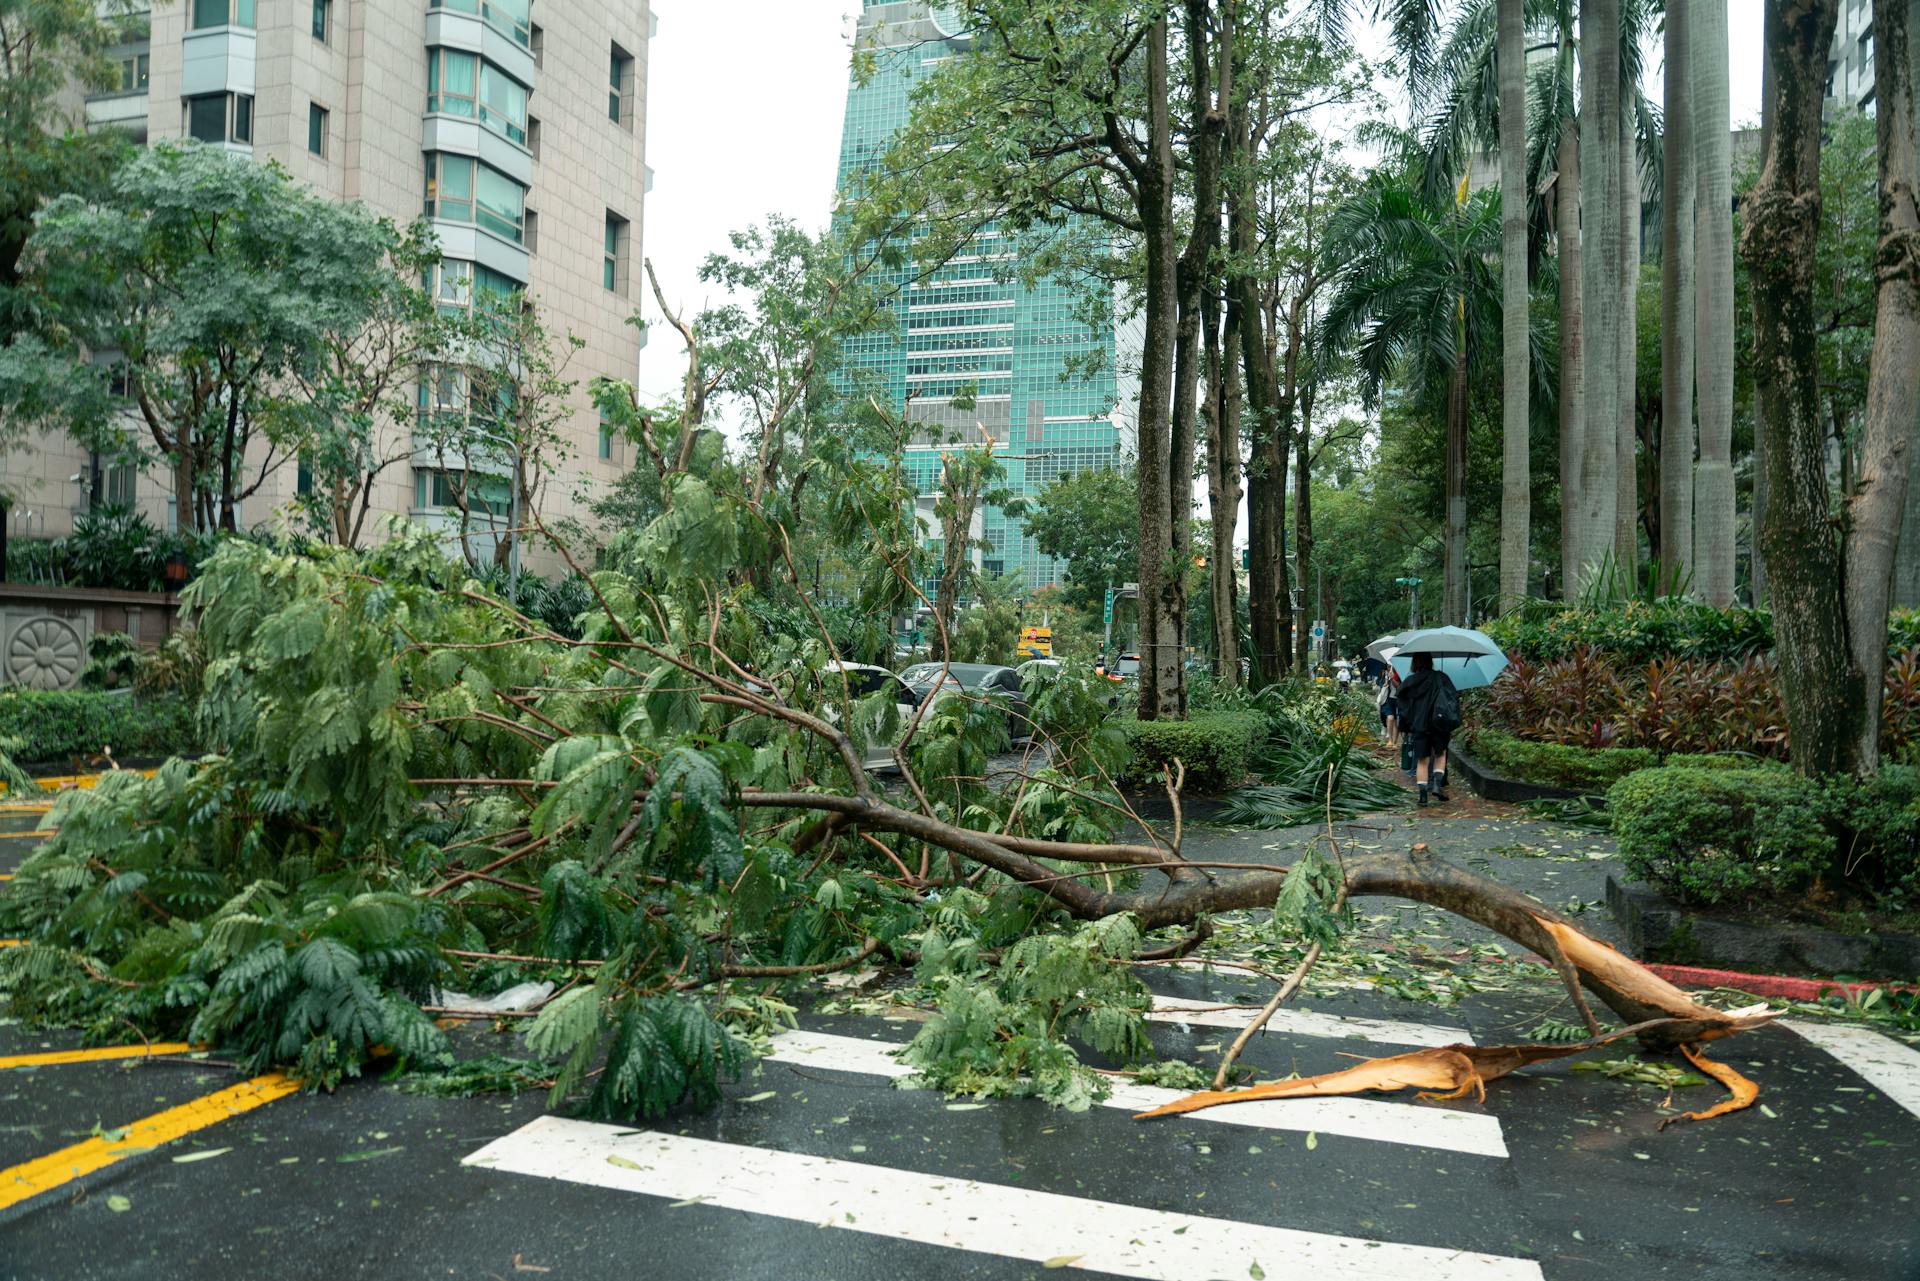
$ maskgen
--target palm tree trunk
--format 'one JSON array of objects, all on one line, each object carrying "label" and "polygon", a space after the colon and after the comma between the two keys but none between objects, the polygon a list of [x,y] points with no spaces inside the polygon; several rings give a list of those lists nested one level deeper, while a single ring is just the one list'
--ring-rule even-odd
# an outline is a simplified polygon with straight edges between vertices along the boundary
[{"label": "palm tree trunk", "polygon": [[1856,489],[1848,501],[1846,608],[1852,662],[1860,671],[1865,705],[1855,733],[1852,767],[1864,776],[1877,770],[1889,607],[1897,544],[1906,508],[1913,505],[1908,487],[1920,401],[1920,265],[1913,248],[1920,240],[1920,157],[1916,157],[1915,76],[1911,40],[1920,5],[1907,0],[1874,0],[1875,89],[1880,191],[1879,264],[1901,263],[1899,268],[1882,267],[1878,280],[1873,345]]},{"label": "palm tree trunk", "polygon": [[1579,153],[1575,122],[1571,117],[1562,121],[1558,149],[1556,191],[1556,231],[1559,283],[1558,307],[1560,339],[1559,462],[1561,501],[1561,582],[1563,595],[1572,595],[1583,559],[1579,550],[1579,516],[1582,499],[1581,470],[1584,446],[1584,378]]},{"label": "palm tree trunk", "polygon": [[1586,264],[1594,267],[1591,280],[1583,280],[1585,427],[1582,458],[1578,545],[1582,558],[1572,581],[1578,590],[1589,586],[1614,542],[1617,493],[1618,433],[1620,429],[1620,309],[1623,300],[1620,201],[1620,13],[1619,0],[1588,0],[1581,6],[1581,196],[1584,241],[1592,250]]},{"label": "palm tree trunk", "polygon": [[1530,324],[1527,275],[1525,57],[1524,0],[1499,0],[1496,67],[1498,76],[1502,217],[1502,500],[1500,534],[1499,606],[1503,611],[1522,601],[1527,593],[1530,541],[1529,350]]},{"label": "palm tree trunk", "polygon": [[1443,606],[1445,613],[1442,623],[1464,627],[1470,623],[1470,605],[1467,572],[1467,504],[1466,499],[1468,412],[1468,364],[1464,334],[1456,346],[1455,366],[1449,390],[1445,451],[1445,515]]},{"label": "palm tree trunk", "polygon": [[1662,582],[1683,583],[1693,560],[1693,464],[1695,443],[1693,417],[1693,254],[1695,186],[1690,5],[1670,5],[1665,17],[1661,273],[1661,413],[1659,493],[1659,572]]},{"label": "palm tree trunk", "polygon": [[1620,394],[1616,440],[1616,498],[1613,546],[1618,570],[1630,579],[1637,574],[1638,559],[1637,356],[1641,221],[1641,191],[1635,105],[1623,100],[1620,116],[1621,214],[1621,270],[1623,294],[1620,328]]},{"label": "palm tree trunk", "polygon": [[1204,300],[1204,329],[1207,352],[1209,399],[1207,454],[1209,508],[1212,514],[1210,598],[1216,675],[1229,689],[1240,683],[1237,619],[1237,576],[1234,552],[1235,519],[1241,500],[1239,441],[1241,422],[1241,391],[1236,351],[1239,341],[1237,312],[1228,315],[1222,334],[1218,292],[1210,285]]},{"label": "palm tree trunk", "polygon": [[1699,420],[1699,462],[1695,478],[1694,587],[1708,604],[1726,608],[1733,600],[1736,549],[1735,490],[1731,454],[1734,355],[1733,266],[1727,0],[1698,0],[1688,6],[1692,21],[1693,115],[1697,166],[1695,252],[1696,379]]}]

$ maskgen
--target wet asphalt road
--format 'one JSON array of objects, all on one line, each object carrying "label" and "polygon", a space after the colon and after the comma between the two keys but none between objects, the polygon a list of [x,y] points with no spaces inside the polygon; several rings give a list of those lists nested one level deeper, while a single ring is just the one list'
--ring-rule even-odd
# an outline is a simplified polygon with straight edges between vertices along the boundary
[{"label": "wet asphalt road", "polygon": [[[1257,1127],[1251,1105],[1145,1124],[1112,1107],[1068,1114],[1028,1100],[963,1106],[833,1062],[765,1062],[713,1112],[591,1133],[615,1155],[557,1156],[541,1175],[462,1163],[506,1135],[539,1158],[544,1098],[434,1100],[365,1080],[329,1096],[289,1096],[0,1209],[0,1278],[638,1278],[1002,1278],[1074,1275],[1297,1277],[1789,1278],[1920,1279],[1920,1116],[1831,1052],[1779,1026],[1723,1043],[1723,1056],[1761,1083],[1764,1110],[1659,1132],[1661,1091],[1550,1063],[1494,1084],[1484,1105],[1393,1100],[1399,1122],[1372,1138]],[[0,1069],[0,1171],[236,1083],[235,1071],[178,1060]],[[1588,895],[1606,860],[1497,851],[1496,847],[1552,848],[1548,829],[1465,816],[1423,818],[1420,825],[1503,875],[1536,878],[1541,898]],[[1464,1028],[1481,1044],[1510,1040],[1543,1006],[1541,992],[1482,993],[1447,1009],[1331,986],[1300,1002],[1307,1012]],[[1256,1039],[1245,1058],[1264,1075],[1335,1070],[1352,1054],[1395,1053],[1330,1023],[1334,1036],[1273,1032]],[[1257,1004],[1268,985],[1224,972],[1155,971],[1151,982],[1164,995]],[[1437,1110],[1492,1117],[1504,1155],[1436,1146],[1418,1123]],[[911,1020],[803,1016],[802,1027],[838,1044],[909,1040]],[[1289,834],[1197,834],[1216,857],[1287,859]],[[1153,1035],[1164,1052],[1209,1059],[1232,1030],[1157,1022]],[[1141,1266],[1107,1272],[1082,1238],[1094,1222],[1108,1241],[1172,1250]],[[76,1038],[0,1025],[0,1057],[71,1047]],[[835,1178],[878,1170],[876,1187],[845,1186],[827,1215],[807,1200]],[[459,1036],[467,1053],[517,1053],[510,1038],[473,1030]],[[632,1160],[617,1153],[656,1140],[684,1144],[691,1157]],[[715,1169],[737,1162],[739,1194],[714,1192]],[[1678,1104],[1697,1108],[1719,1096],[1712,1087],[1679,1091]],[[0,872],[16,861],[27,841],[0,840]],[[911,1240],[929,1221],[953,1246]],[[753,1162],[779,1156],[756,1184]],[[648,1193],[604,1184],[651,1181]]]}]

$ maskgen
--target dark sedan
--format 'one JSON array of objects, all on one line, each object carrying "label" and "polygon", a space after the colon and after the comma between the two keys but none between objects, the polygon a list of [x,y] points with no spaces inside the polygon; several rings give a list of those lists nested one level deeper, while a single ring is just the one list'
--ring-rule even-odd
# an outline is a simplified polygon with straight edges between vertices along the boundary
[{"label": "dark sedan", "polygon": [[[1028,704],[1023,691],[1019,672],[1010,667],[975,663],[954,663],[945,665],[946,677],[941,689],[992,699],[1008,708],[1010,737],[1015,744],[1027,741],[1033,737]],[[941,679],[943,665],[937,662],[914,664],[900,672],[900,677],[923,702]]]}]

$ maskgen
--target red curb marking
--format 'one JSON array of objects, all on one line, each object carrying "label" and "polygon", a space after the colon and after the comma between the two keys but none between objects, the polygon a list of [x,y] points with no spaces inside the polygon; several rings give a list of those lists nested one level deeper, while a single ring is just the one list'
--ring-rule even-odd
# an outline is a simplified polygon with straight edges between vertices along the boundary
[{"label": "red curb marking", "polygon": [[1667,964],[1648,964],[1646,968],[1670,982],[1698,986],[1737,988],[1757,995],[1809,1002],[1818,1000],[1823,993],[1838,992],[1856,996],[1882,989],[1904,993],[1920,990],[1911,985],[1870,982],[1846,982],[1785,976],[1754,974],[1709,968]]}]

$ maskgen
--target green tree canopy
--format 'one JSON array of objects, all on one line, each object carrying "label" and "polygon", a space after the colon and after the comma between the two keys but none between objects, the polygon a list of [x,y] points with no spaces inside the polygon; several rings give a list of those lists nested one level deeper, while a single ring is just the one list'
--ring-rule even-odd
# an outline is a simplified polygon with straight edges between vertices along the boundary
[{"label": "green tree canopy", "polygon": [[1045,554],[1068,561],[1066,583],[1069,602],[1085,607],[1103,603],[1105,588],[1132,580],[1137,558],[1137,486],[1131,470],[1093,469],[1076,472],[1050,482],[1029,507],[1022,525]]}]

